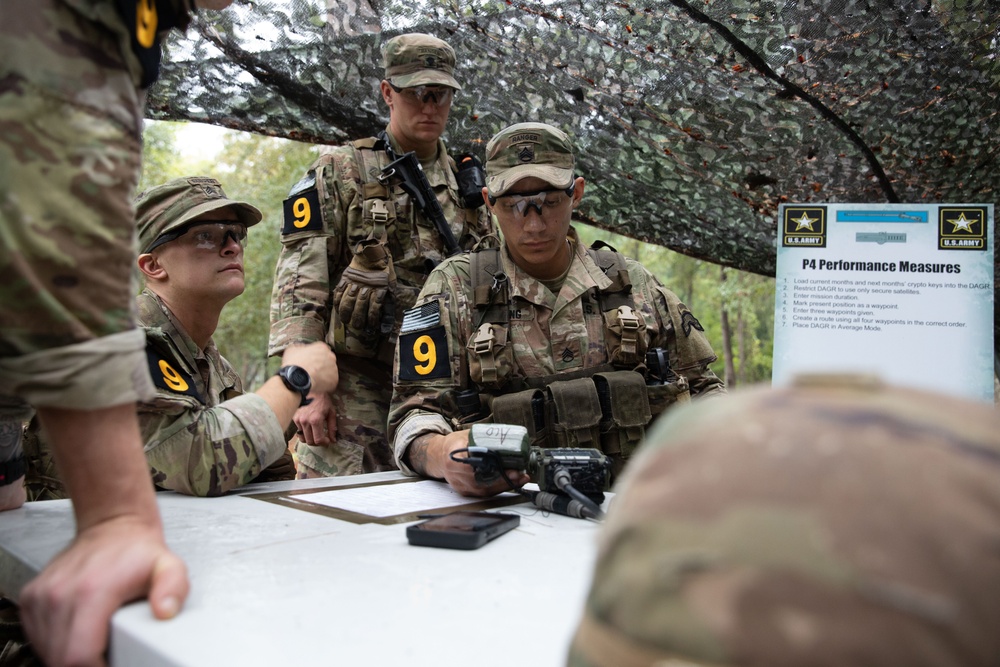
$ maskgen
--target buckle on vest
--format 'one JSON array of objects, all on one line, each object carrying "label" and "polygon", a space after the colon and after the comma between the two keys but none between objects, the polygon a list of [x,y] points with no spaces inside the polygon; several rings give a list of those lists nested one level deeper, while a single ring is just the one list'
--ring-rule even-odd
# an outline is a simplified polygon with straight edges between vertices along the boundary
[{"label": "buckle on vest", "polygon": [[371,204],[370,211],[372,219],[374,224],[383,226],[388,222],[389,216],[389,212],[385,204],[385,201],[381,199],[373,199]]},{"label": "buckle on vest", "polygon": [[488,354],[492,352],[493,345],[496,339],[490,323],[484,323],[479,328],[473,340],[473,349],[478,355]]},{"label": "buckle on vest", "polygon": [[626,331],[637,331],[639,328],[639,320],[630,306],[623,305],[618,307],[618,319],[621,324],[623,333]]}]

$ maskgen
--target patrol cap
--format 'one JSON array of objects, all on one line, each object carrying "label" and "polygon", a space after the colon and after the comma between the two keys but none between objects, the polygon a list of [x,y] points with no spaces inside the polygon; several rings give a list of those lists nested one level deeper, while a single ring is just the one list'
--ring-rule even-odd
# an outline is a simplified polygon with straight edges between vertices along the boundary
[{"label": "patrol cap", "polygon": [[520,180],[529,177],[537,177],[557,188],[566,189],[574,183],[574,159],[573,150],[569,136],[559,129],[547,124],[530,122],[515,124],[501,131],[490,140],[486,149],[486,169],[488,193],[493,197],[502,195]]},{"label": "patrol cap", "polygon": [[236,213],[238,221],[249,227],[261,221],[262,213],[255,207],[248,203],[227,198],[219,181],[208,177],[186,177],[173,180],[140,193],[136,199],[136,217],[140,253],[146,253],[155,240],[165,233],[183,226],[203,214],[223,208],[230,208]]},{"label": "patrol cap", "polygon": [[409,33],[394,37],[387,42],[383,48],[383,56],[386,80],[398,88],[405,88],[423,85],[441,85],[461,90],[461,86],[454,77],[456,58],[455,53],[451,46],[442,40],[431,35],[420,33]]},{"label": "patrol cap", "polygon": [[812,377],[781,388],[761,387],[733,391],[727,398],[686,404],[661,417],[625,469],[599,537],[599,551],[585,610],[567,659],[571,667],[810,665],[865,665],[869,667],[985,666],[1000,664],[996,629],[1000,623],[1000,415],[993,404],[871,382],[870,378]]}]

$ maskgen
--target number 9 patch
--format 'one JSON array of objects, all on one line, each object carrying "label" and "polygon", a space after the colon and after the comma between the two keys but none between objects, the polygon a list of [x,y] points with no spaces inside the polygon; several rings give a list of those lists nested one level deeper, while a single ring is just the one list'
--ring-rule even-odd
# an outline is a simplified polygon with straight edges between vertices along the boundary
[{"label": "number 9 patch", "polygon": [[400,335],[398,345],[398,376],[400,380],[415,381],[446,378],[451,378],[451,368],[444,325]]},{"label": "number 9 patch", "polygon": [[191,377],[171,359],[166,357],[153,347],[147,345],[146,351],[150,374],[154,384],[157,388],[168,392],[190,396],[204,403]]},{"label": "number 9 patch", "polygon": [[283,235],[306,231],[319,231],[323,229],[318,192],[315,188],[293,194],[283,201],[283,224],[282,231]]}]

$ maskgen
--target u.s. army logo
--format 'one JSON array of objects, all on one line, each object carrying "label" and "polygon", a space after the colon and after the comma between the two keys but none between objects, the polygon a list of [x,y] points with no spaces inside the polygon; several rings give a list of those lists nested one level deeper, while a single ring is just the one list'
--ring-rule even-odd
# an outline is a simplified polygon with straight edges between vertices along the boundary
[{"label": "u.s. army logo", "polygon": [[827,210],[825,206],[785,206],[783,210],[782,247],[791,247],[825,248],[827,235]]},{"label": "u.s. army logo", "polygon": [[986,250],[987,232],[987,212],[985,207],[949,206],[942,206],[939,210],[938,239],[938,248],[942,250],[975,250],[982,251]]}]

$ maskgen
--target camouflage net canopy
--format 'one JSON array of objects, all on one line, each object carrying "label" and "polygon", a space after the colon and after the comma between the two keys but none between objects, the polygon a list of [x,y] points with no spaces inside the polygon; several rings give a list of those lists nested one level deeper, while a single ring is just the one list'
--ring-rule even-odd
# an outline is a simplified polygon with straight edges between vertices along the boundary
[{"label": "camouflage net canopy", "polygon": [[514,121],[543,121],[562,127],[576,139],[579,170],[589,183],[578,221],[671,248],[685,254],[764,275],[774,274],[777,207],[781,202],[994,202],[999,173],[1000,4],[993,0],[755,0],[528,2],[513,0],[237,0],[226,12],[201,12],[186,34],[168,41],[161,81],[152,89],[147,114],[155,119],[196,121],[309,142],[335,144],[376,133],[389,119],[377,88],[383,74],[380,47],[389,37],[406,32],[428,32],[447,40],[458,52],[457,76],[466,89],[455,98],[445,139],[454,153],[470,150],[482,156],[487,139]]}]

